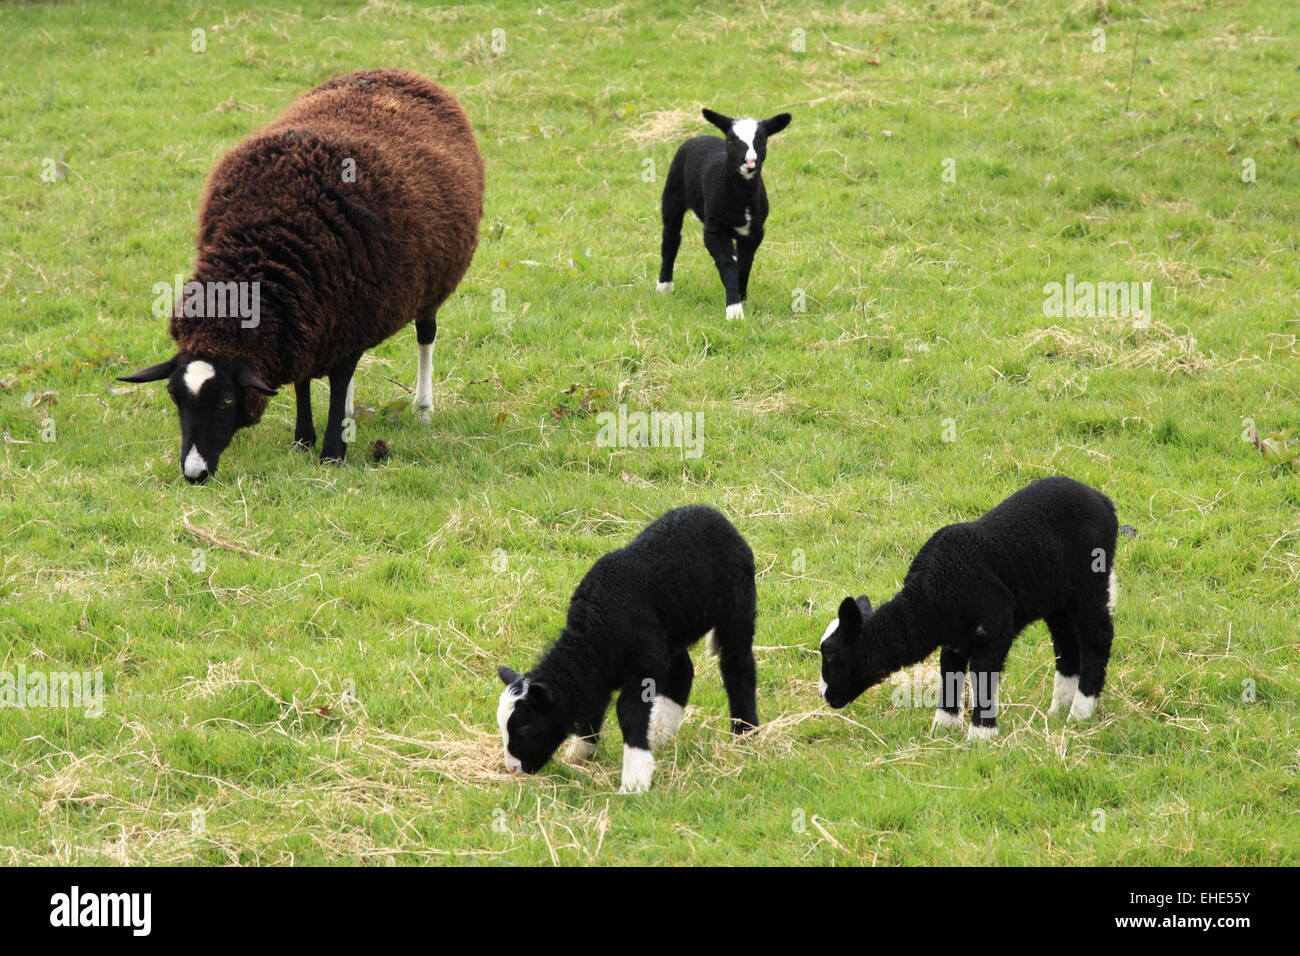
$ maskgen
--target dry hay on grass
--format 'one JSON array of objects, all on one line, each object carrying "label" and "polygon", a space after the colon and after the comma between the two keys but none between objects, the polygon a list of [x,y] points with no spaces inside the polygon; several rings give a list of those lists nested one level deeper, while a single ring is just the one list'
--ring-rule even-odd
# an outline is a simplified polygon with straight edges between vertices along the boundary
[{"label": "dry hay on grass", "polygon": [[666,142],[682,140],[688,136],[693,129],[697,133],[705,132],[702,127],[704,122],[700,113],[694,108],[659,110],[648,112],[639,123],[626,129],[624,134],[639,148],[645,148],[649,146]]},{"label": "dry hay on grass", "polygon": [[1043,342],[1051,342],[1054,352],[1073,361],[1080,366],[1127,370],[1150,368],[1171,376],[1175,374],[1193,375],[1214,368],[1215,358],[1198,350],[1195,336],[1189,331],[1179,334],[1163,322],[1153,321],[1144,326],[1137,326],[1127,319],[1118,319],[1093,327],[1088,333],[1054,326],[1027,333],[1025,349],[1043,346]]}]

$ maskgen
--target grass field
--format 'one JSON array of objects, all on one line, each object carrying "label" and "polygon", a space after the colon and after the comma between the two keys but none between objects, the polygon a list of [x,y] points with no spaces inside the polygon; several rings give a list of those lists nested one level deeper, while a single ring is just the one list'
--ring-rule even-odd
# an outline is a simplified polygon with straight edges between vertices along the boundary
[{"label": "grass field", "polygon": [[[0,708],[0,863],[1300,864],[1300,595],[1300,351],[1298,5],[1262,3],[968,2],[819,4],[706,2],[518,3],[433,8],[418,2],[172,3],[0,4],[0,672],[102,671],[103,716],[63,707]],[[293,393],[282,389],[259,426],[239,434],[205,487],[181,479],[175,413],[163,389],[112,380],[173,353],[150,289],[190,269],[198,198],[214,160],[304,90],[336,73],[375,65],[415,68],[455,91],[473,120],[489,169],[482,240],[467,279],[439,316],[433,421],[420,424],[408,409],[417,356],[412,328],[365,357],[357,375],[357,400],[372,407],[342,468],[291,450]],[[819,703],[817,639],[845,593],[888,599],[926,536],[945,523],[975,517],[1033,478],[1064,472],[1105,490],[1138,537],[1120,539],[1115,650],[1097,721],[1079,726],[1046,716],[1053,673],[1050,637],[1037,623],[1016,643],[1002,681],[1002,738],[984,746],[930,731],[931,708],[900,706],[885,685],[838,714]],[[702,658],[687,721],[644,797],[617,794],[621,741],[613,718],[596,762],[520,780],[505,774],[495,722],[498,663],[524,669],[559,631],[571,591],[591,563],[669,507],[699,500],[722,508],[751,542],[759,568],[759,734],[731,740],[719,677]],[[737,115],[795,115],[770,146],[765,176],[773,205],[743,321],[724,321],[722,290],[691,219],[671,296],[657,296],[659,190],[676,142],[709,130],[700,105]],[[700,413],[702,450],[597,445],[599,411]],[[1045,314],[1046,285],[1071,281],[1152,283],[1143,315]],[[365,451],[381,437],[393,455],[376,466]]]}]

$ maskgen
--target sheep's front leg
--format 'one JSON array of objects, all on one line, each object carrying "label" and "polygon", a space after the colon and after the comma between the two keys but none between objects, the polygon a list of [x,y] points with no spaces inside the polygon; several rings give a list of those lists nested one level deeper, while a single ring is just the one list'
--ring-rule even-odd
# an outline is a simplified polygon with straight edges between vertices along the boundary
[{"label": "sheep's front leg", "polygon": [[940,667],[942,683],[939,706],[935,712],[932,724],[932,729],[949,728],[960,728],[963,724],[961,713],[962,712],[968,653],[954,648],[942,647],[940,657]]},{"label": "sheep's front leg", "polygon": [[749,279],[756,252],[763,240],[763,232],[751,229],[751,236],[737,238],[736,242],[738,255],[738,289],[739,297],[742,302],[747,301],[747,292]]},{"label": "sheep's front leg", "polygon": [[314,426],[310,398],[310,392],[311,380],[308,378],[294,384],[296,403],[296,415],[294,437],[295,446],[305,449],[314,449],[317,437]]},{"label": "sheep's front leg", "polygon": [[743,309],[739,287],[739,268],[732,238],[727,232],[705,230],[704,241],[707,249],[714,261],[724,287],[726,299],[726,320],[743,319]]},{"label": "sheep's front leg", "polygon": [[346,447],[344,436],[344,422],[349,416],[349,402],[350,384],[361,355],[359,353],[341,363],[329,372],[330,392],[329,414],[320,456],[321,462],[341,462],[345,459]]},{"label": "sheep's front leg", "polygon": [[594,718],[579,721],[577,733],[570,738],[565,757],[573,763],[585,762],[593,757],[597,751],[605,712],[608,705],[608,696],[606,696]]},{"label": "sheep's front leg", "polygon": [[968,739],[990,739],[998,735],[996,720],[998,711],[998,684],[1010,641],[996,641],[993,647],[979,649],[972,653],[970,667],[971,701],[971,721],[968,731]]},{"label": "sheep's front leg", "polygon": [[432,359],[433,345],[436,335],[436,310],[431,309],[426,317],[416,321],[418,356],[417,379],[415,387],[414,414],[421,422],[428,422],[432,416],[433,405],[432,398]]},{"label": "sheep's front leg", "polygon": [[617,714],[624,741],[622,774],[620,791],[624,793],[646,792],[650,787],[655,763],[650,747],[649,732],[651,709],[658,689],[662,684],[662,679],[657,675],[626,682],[621,690],[617,706]]}]

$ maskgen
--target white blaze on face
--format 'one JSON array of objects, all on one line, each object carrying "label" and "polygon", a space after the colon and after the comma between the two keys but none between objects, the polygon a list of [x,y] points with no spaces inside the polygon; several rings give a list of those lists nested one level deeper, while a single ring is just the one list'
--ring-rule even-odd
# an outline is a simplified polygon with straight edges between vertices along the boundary
[{"label": "white blaze on face", "polygon": [[[820,640],[819,645],[824,645],[825,641],[838,629],[838,618],[831,621],[827,626]],[[823,678],[819,683],[819,694],[824,701],[828,686],[826,681]]]},{"label": "white blaze on face", "polygon": [[733,133],[748,147],[745,156],[745,167],[741,169],[742,175],[749,179],[753,174],[753,167],[757,160],[757,154],[753,144],[757,131],[757,121],[753,119],[738,119],[733,122]]},{"label": "white blaze on face", "polygon": [[184,373],[183,380],[187,389],[192,396],[197,396],[204,383],[215,376],[215,369],[209,362],[202,360],[193,360],[187,366]]},{"label": "white blaze on face", "polygon": [[198,451],[196,446],[191,446],[190,450],[183,463],[183,472],[186,478],[192,479],[196,479],[205,473],[209,471],[206,461]]},{"label": "white blaze on face", "polygon": [[497,717],[503,743],[504,760],[510,773],[517,773],[522,771],[521,761],[509,753],[509,739],[508,722],[515,708],[517,701],[524,695],[518,687],[508,686],[501,693],[498,706]]}]

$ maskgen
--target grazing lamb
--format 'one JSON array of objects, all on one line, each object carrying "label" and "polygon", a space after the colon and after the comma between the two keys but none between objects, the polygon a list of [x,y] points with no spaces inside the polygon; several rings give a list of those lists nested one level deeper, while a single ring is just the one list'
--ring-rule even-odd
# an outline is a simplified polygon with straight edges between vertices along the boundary
[{"label": "grazing lamb", "polygon": [[1051,712],[1067,708],[1072,719],[1091,718],[1104,680],[1113,638],[1110,609],[1115,601],[1113,562],[1118,528],[1114,505],[1104,494],[1082,483],[1060,476],[1036,480],[975,521],[948,525],[934,534],[913,560],[900,592],[873,613],[867,597],[845,598],[821,640],[822,666],[821,695],[830,706],[840,709],[901,668],[920,662],[939,646],[943,688],[934,726],[960,727],[963,690],[969,663],[973,701],[969,738],[991,737],[996,734],[997,682],[1013,640],[1030,622],[1046,620],[1057,657]]},{"label": "grazing lamb", "polygon": [[[192,483],[207,480],[237,429],[257,423],[277,386],[294,382],[297,406],[294,443],[312,449],[316,441],[310,402],[311,378],[329,376],[329,415],[320,455],[322,462],[345,459],[344,420],[352,415],[353,375],[360,356],[414,320],[418,345],[417,414],[424,418],[432,408],[432,351],[438,310],[465,274],[477,244],[484,186],[483,164],[467,117],[451,94],[416,73],[398,70],[369,70],[339,76],[298,97],[277,120],[239,144],[219,162],[209,179],[200,212],[195,275],[173,307],[169,331],[178,348],[174,357],[120,380],[134,382],[166,380],[180,414],[182,474]],[[241,302],[257,304],[252,317],[226,307],[238,288]]]},{"label": "grazing lamb", "polygon": [[657,289],[661,292],[672,291],[674,263],[681,241],[681,230],[686,209],[692,210],[704,224],[704,243],[717,268],[726,292],[726,319],[741,319],[754,255],[762,242],[769,204],[761,173],[767,138],[786,128],[792,119],[786,112],[765,120],[732,119],[705,108],[702,115],[726,134],[725,140],[710,136],[693,137],[678,149],[669,169],[661,202],[663,229],[661,250],[662,260]]},{"label": "grazing lamb", "polygon": [[733,734],[757,727],[755,665],[752,651],[756,606],[753,555],[745,540],[721,513],[704,505],[675,508],[649,524],[628,546],[601,556],[579,584],[571,600],[566,624],[557,641],[526,675],[501,666],[497,673],[506,686],[499,698],[498,717],[508,770],[533,774],[543,767],[566,736],[575,735],[567,755],[581,761],[594,755],[611,694],[618,689],[617,715],[623,738],[622,792],[637,792],[649,789],[655,763],[651,752],[678,731],[695,673],[687,650],[708,631],[710,652],[716,653],[729,703]]}]

